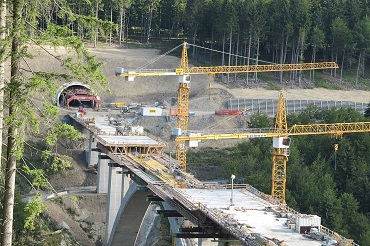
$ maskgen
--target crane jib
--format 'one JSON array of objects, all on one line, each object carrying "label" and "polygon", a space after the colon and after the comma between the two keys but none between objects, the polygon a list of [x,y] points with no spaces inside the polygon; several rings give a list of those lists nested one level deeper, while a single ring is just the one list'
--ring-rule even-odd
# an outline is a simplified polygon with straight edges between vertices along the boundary
[{"label": "crane jib", "polygon": [[149,70],[129,71],[122,68],[116,68],[116,76],[131,77],[161,76],[172,75],[170,76],[177,75],[204,74],[231,73],[238,73],[261,72],[276,72],[283,71],[306,70],[313,70],[326,69],[339,68],[335,62],[320,62],[316,63],[287,64],[256,65],[232,66],[223,66],[201,67],[180,68],[172,69],[153,69]]}]

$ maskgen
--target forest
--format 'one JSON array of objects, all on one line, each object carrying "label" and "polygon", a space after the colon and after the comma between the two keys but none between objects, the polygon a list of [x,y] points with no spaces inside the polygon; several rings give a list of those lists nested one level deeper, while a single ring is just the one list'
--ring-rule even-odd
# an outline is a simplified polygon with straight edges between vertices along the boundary
[{"label": "forest", "polygon": [[[370,147],[370,137],[368,133],[345,134],[340,138],[324,135],[294,136],[290,148],[290,155],[287,164],[287,192],[286,201],[288,205],[303,213],[321,215],[323,225],[348,238],[354,239],[359,245],[369,245],[370,239],[370,209],[368,205],[370,201],[370,164],[368,160],[368,151]],[[271,194],[272,160],[272,139],[251,139],[231,148],[220,150],[207,148],[190,152],[188,156],[188,168],[193,171],[200,167],[206,168],[209,162],[214,166],[223,166],[223,178],[228,180],[231,174],[235,175],[238,183],[248,183],[267,194]],[[323,122],[327,123],[369,121],[370,114],[362,115],[350,108],[330,109],[321,109],[312,105],[299,115],[291,114],[287,117],[288,127],[295,124],[312,124],[316,122]],[[264,114],[254,114],[248,122],[251,127],[273,127],[271,120]],[[334,144],[338,144],[338,151],[334,151]],[[370,106],[366,112],[370,113]]]},{"label": "forest", "polygon": [[[326,61],[335,61],[340,65],[340,69],[332,74],[341,81],[351,72],[350,79],[355,87],[364,83],[368,86],[369,80],[360,80],[369,76],[365,69],[370,46],[370,19],[368,15],[370,4],[368,0],[334,0],[330,1],[316,0],[144,0],[136,1],[128,0],[108,1],[96,0],[90,2],[92,7],[96,7],[95,15],[104,20],[111,21],[117,24],[117,29],[109,30],[119,43],[132,41],[144,43],[154,42],[158,39],[162,41],[185,40],[190,43],[229,53],[240,55],[240,57],[218,57],[213,54],[208,54],[206,58],[200,61],[212,63],[216,60],[221,60],[222,65],[260,64],[264,60],[276,63],[292,63]],[[81,1],[72,7],[77,9],[87,16],[92,10],[86,7],[87,1]],[[82,37],[86,37],[86,24],[81,28],[75,25],[75,33]],[[194,48],[189,54],[194,58],[198,57],[198,50]],[[105,30],[107,43],[112,39]],[[284,79],[281,73],[280,82]],[[297,84],[301,86],[300,79]],[[73,22],[68,25],[73,26]]]}]

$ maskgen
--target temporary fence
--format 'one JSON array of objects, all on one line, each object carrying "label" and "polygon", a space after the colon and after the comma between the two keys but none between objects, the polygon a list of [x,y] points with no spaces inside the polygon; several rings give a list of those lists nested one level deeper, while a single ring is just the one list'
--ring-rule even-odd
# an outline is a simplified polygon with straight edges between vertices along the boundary
[{"label": "temporary fence", "polygon": [[[316,100],[286,100],[286,107],[287,113],[299,113],[306,109],[310,105],[314,105],[320,108],[324,108],[329,109],[333,108],[348,107],[353,108],[360,113],[363,114],[368,106],[368,103],[363,103],[347,101]],[[227,99],[227,108],[230,110],[239,110],[248,109],[247,114],[261,113],[266,114],[273,117],[276,113],[278,103],[278,99],[254,99],[232,98]]]}]

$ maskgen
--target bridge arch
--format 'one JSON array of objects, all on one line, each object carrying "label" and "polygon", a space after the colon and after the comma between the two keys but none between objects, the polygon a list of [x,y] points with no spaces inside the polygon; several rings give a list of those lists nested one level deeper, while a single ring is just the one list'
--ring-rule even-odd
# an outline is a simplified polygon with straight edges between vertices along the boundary
[{"label": "bridge arch", "polygon": [[136,239],[141,226],[143,218],[144,218],[151,203],[146,201],[146,197],[150,194],[155,194],[149,190],[143,189],[145,190],[140,189],[136,183],[132,183],[124,196],[119,210],[114,223],[112,229],[110,236],[109,235],[108,245],[113,245],[130,246],[135,245]]}]

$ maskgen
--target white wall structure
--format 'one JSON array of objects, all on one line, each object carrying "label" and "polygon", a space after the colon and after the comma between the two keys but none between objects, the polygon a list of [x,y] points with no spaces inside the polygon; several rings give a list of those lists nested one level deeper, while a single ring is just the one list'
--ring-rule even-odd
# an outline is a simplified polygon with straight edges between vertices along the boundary
[{"label": "white wall structure", "polygon": [[122,168],[115,165],[114,163],[110,162],[109,167],[109,176],[107,204],[106,225],[106,234],[105,239],[106,243],[109,240],[116,217],[120,207],[121,206],[123,185],[122,180],[123,182],[122,173]]},{"label": "white wall structure", "polygon": [[98,157],[99,153],[96,149],[97,145],[97,142],[93,133],[90,133],[89,140],[89,149],[86,151],[87,155],[87,162],[88,166],[93,166],[98,164]]},{"label": "white wall structure", "polygon": [[99,153],[98,158],[98,176],[97,189],[97,193],[104,193],[104,194],[108,193],[108,187],[109,167],[109,162],[110,160],[106,155]]},{"label": "white wall structure", "polygon": [[157,107],[144,107],[140,108],[140,112],[139,110],[140,115],[145,116],[161,116],[162,114],[162,109]]}]

